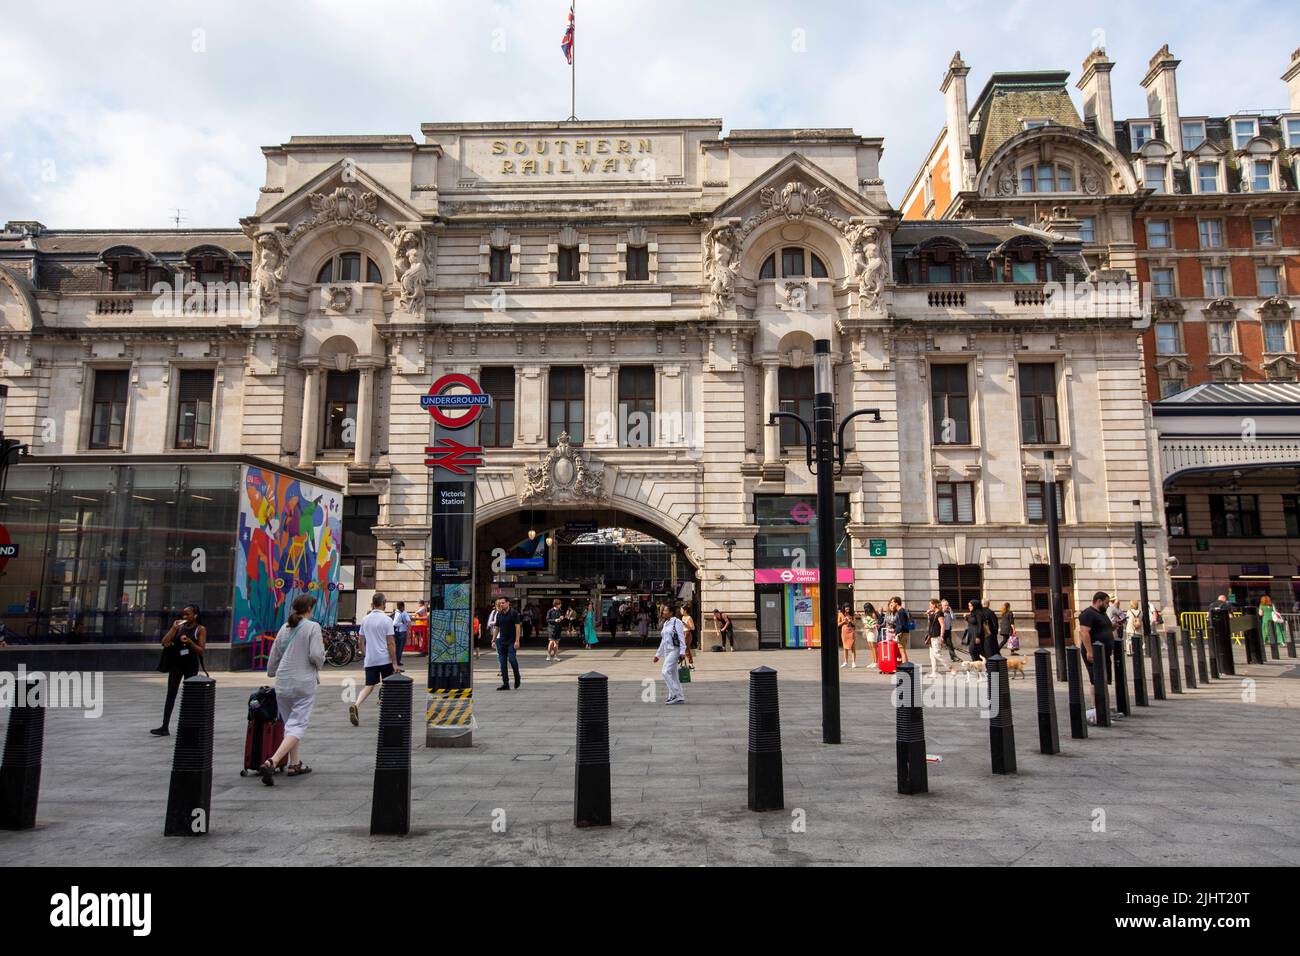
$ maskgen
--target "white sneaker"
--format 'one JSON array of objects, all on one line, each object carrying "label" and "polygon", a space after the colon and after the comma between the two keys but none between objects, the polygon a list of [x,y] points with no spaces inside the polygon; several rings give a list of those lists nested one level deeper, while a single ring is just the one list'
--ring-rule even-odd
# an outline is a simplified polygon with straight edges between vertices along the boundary
[{"label": "white sneaker", "polygon": [[851,667],[854,669],[856,669],[858,665],[857,666],[856,661],[852,662]]},{"label": "white sneaker", "polygon": [[847,666],[847,662],[841,662],[840,666],[841,668],[845,668]]}]

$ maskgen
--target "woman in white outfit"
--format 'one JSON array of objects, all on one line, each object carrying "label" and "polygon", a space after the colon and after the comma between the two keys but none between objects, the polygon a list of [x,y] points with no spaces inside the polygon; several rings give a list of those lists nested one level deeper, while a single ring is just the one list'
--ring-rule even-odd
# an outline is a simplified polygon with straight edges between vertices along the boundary
[{"label": "woman in white outfit", "polygon": [[259,767],[263,784],[274,785],[274,771],[285,758],[289,761],[286,774],[291,777],[311,772],[311,768],[300,760],[299,745],[307,728],[319,682],[319,672],[324,662],[323,636],[319,624],[309,619],[317,599],[308,595],[300,595],[293,603],[293,612],[278,633],[270,652],[267,675],[274,678],[279,716],[285,723],[285,738],[274,754]]},{"label": "woman in white outfit", "polygon": [[679,661],[684,650],[686,635],[684,624],[667,604],[660,607],[661,641],[653,661],[657,663],[663,658],[662,674],[669,694],[665,704],[679,704],[685,702],[681,685],[677,674]]}]

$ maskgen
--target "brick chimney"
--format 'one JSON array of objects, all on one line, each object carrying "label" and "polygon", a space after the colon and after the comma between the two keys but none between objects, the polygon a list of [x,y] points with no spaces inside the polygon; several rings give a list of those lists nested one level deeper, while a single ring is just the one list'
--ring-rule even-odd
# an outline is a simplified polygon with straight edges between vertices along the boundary
[{"label": "brick chimney", "polygon": [[1281,78],[1287,83],[1289,96],[1289,111],[1300,112],[1300,47],[1292,53],[1289,67]]},{"label": "brick chimney", "polygon": [[1103,47],[1098,47],[1091,52],[1082,65],[1083,73],[1076,86],[1082,92],[1085,120],[1091,119],[1095,122],[1097,134],[1112,145],[1116,144],[1110,75],[1115,65],[1107,56]]},{"label": "brick chimney", "polygon": [[951,172],[953,193],[974,190],[976,176],[970,138],[966,78],[970,71],[960,56],[960,51],[955,51],[940,87],[945,99],[945,107],[949,164]]},{"label": "brick chimney", "polygon": [[1141,84],[1147,93],[1148,115],[1160,119],[1163,128],[1162,136],[1175,155],[1175,163],[1180,166],[1183,162],[1180,117],[1177,97],[1176,70],[1180,63],[1170,52],[1166,43],[1151,58],[1148,71]]}]

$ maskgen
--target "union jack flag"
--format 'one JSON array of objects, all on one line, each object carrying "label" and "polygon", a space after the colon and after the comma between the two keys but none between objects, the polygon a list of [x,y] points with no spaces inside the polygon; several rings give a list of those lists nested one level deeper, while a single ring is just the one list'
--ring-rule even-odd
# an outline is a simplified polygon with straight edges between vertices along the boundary
[{"label": "union jack flag", "polygon": [[567,63],[572,64],[573,60],[575,29],[574,10],[572,6],[568,17],[568,24],[561,45]]}]

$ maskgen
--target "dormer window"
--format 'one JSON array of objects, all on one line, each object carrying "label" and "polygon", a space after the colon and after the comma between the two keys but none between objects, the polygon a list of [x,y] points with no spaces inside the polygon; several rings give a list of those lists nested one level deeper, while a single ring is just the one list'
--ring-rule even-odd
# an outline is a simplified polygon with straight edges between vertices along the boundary
[{"label": "dormer window", "polygon": [[1181,124],[1182,136],[1182,147],[1185,152],[1189,152],[1195,150],[1205,142],[1205,121],[1185,121]]},{"label": "dormer window", "polygon": [[[810,276],[807,270],[810,264],[812,278],[829,278],[828,272],[822,259],[814,252],[798,247],[785,247],[780,252],[781,270],[781,277],[785,278]],[[776,271],[777,256],[774,252],[762,263],[759,279],[777,279]]]},{"label": "dormer window", "polygon": [[1250,162],[1251,168],[1251,192],[1264,192],[1272,190],[1272,162],[1265,160],[1254,160]]},{"label": "dormer window", "polygon": [[1197,192],[1202,193],[1214,193],[1219,191],[1219,164],[1212,162],[1200,162],[1196,164],[1197,170]]},{"label": "dormer window", "polygon": [[1149,163],[1144,166],[1144,186],[1156,193],[1166,193],[1165,176],[1166,168],[1164,164]]},{"label": "dormer window", "polygon": [[1287,118],[1284,123],[1285,142],[1289,148],[1300,148],[1300,118]]},{"label": "dormer window", "polygon": [[1138,151],[1148,142],[1154,138],[1154,123],[1148,122],[1134,122],[1130,124],[1130,133],[1131,145],[1134,152]]},{"label": "dormer window", "polygon": [[1234,119],[1231,125],[1233,136],[1234,148],[1240,150],[1253,138],[1258,134],[1258,120],[1252,119]]},{"label": "dormer window", "polygon": [[317,284],[328,284],[334,282],[361,282],[363,266],[365,271],[365,283],[382,284],[383,280],[381,270],[374,260],[357,252],[344,252],[333,257],[322,265],[315,280]]},{"label": "dormer window", "polygon": [[1044,118],[1037,118],[1035,119],[1026,119],[1022,120],[1022,128],[1026,130],[1044,127],[1052,125],[1052,120]]}]

